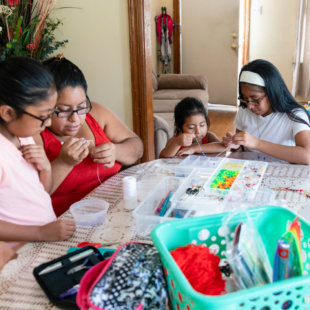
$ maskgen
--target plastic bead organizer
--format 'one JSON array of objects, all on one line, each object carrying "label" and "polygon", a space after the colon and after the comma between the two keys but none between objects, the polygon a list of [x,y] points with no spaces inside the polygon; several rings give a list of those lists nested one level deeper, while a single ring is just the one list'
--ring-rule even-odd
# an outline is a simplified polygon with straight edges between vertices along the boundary
[{"label": "plastic bead organizer", "polygon": [[201,168],[205,169],[206,173],[210,176],[222,161],[222,158],[210,157],[205,156],[189,155],[182,161],[177,165],[173,164],[156,164],[156,166],[169,171],[174,172],[176,177],[186,177],[196,168]]},{"label": "plastic bead organizer", "polygon": [[[235,160],[227,158],[220,163],[210,178],[206,177],[204,169],[196,169],[190,174],[186,180],[173,196],[171,201],[177,204],[178,208],[182,208],[190,210],[198,210],[195,216],[206,215],[221,212],[228,201],[236,201],[241,197],[253,200],[259,187],[268,164],[264,162]],[[198,186],[202,188],[197,195],[187,195],[186,199],[183,198],[188,188]],[[216,204],[217,208],[213,208]]]}]

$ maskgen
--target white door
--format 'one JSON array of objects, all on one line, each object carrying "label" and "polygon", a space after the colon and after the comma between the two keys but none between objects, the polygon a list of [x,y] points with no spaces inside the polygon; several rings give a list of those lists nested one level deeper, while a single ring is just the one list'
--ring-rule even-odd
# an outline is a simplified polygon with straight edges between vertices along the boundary
[{"label": "white door", "polygon": [[[237,104],[238,57],[239,17],[239,4],[240,0],[181,0],[181,12],[182,24],[181,28],[182,36],[182,74],[202,74],[206,76],[208,80],[209,102],[214,104],[233,105]],[[234,51],[231,47],[233,44],[237,47]],[[237,37],[233,38],[234,33]]]}]

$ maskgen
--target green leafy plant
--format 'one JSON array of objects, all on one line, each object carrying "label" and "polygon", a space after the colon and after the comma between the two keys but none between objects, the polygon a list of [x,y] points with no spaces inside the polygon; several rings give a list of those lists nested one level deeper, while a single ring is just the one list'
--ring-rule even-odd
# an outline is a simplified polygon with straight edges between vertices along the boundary
[{"label": "green leafy plant", "polygon": [[63,24],[61,20],[57,19],[53,19],[49,16],[54,9],[55,0],[36,0],[35,2],[32,0],[0,0],[0,56],[3,60],[11,56],[26,56],[42,60],[46,59],[60,47],[64,47],[68,40],[56,41],[54,34],[57,29]]}]

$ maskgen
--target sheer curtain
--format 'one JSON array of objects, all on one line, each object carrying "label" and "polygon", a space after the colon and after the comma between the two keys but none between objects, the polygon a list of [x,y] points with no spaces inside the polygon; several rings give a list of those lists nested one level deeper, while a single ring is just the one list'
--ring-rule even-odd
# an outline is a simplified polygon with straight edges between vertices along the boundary
[{"label": "sheer curtain", "polygon": [[299,96],[306,98],[310,93],[310,0],[299,0],[298,7],[298,17],[297,24],[296,41],[294,62],[293,71],[293,77],[292,94],[294,97]]}]

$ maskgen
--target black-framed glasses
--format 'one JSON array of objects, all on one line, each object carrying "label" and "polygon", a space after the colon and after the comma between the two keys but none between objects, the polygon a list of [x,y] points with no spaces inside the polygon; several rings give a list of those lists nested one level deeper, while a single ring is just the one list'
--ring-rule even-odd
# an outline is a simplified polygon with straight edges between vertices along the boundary
[{"label": "black-framed glasses", "polygon": [[267,93],[265,96],[260,99],[256,100],[246,100],[240,96],[238,98],[239,101],[245,104],[250,104],[254,106],[258,106],[261,102],[267,95]]},{"label": "black-framed glasses", "polygon": [[36,119],[41,121],[42,122],[40,127],[43,127],[50,118],[52,118],[53,114],[54,116],[55,110],[54,108],[51,113],[48,117],[47,117],[43,119],[30,113],[25,111],[26,110],[20,109],[19,108],[20,112],[23,112],[21,113],[26,114]]},{"label": "black-framed glasses", "polygon": [[55,112],[58,118],[67,118],[71,117],[74,113],[78,113],[76,114],[81,115],[89,113],[91,111],[92,107],[90,99],[89,100],[88,96],[87,96],[85,101],[81,103],[81,104],[85,102],[88,104],[86,107],[83,107],[75,110],[71,110],[59,111],[55,110]]}]

